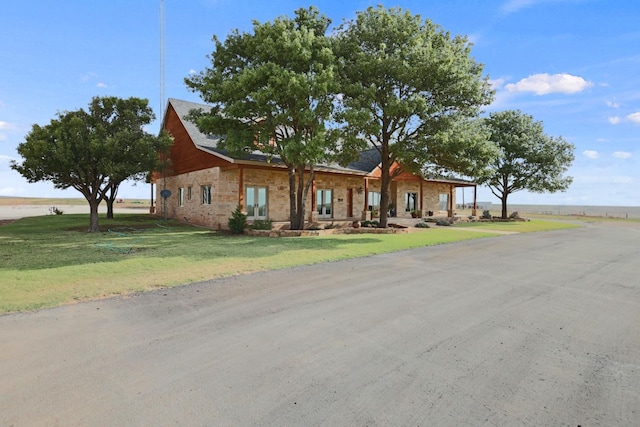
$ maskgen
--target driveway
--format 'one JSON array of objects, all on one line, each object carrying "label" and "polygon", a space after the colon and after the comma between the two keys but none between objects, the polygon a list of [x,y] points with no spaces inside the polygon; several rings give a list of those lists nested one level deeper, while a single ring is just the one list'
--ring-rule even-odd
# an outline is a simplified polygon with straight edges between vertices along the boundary
[{"label": "driveway", "polygon": [[622,226],[597,224],[578,229],[503,236],[431,247],[366,258],[217,280],[122,298],[114,298],[41,311],[0,316],[0,426],[58,426],[81,425],[122,426],[177,425],[200,426],[516,426],[637,426],[640,418],[640,258],[640,223]]}]

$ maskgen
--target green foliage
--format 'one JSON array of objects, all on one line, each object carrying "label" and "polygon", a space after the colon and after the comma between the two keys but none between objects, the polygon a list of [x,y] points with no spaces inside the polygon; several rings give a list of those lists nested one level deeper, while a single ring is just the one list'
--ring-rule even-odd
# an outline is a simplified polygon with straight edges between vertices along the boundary
[{"label": "green foliage", "polygon": [[468,175],[473,175],[483,168],[496,154],[492,146],[486,143],[485,134],[476,121],[470,120],[478,115],[481,106],[490,103],[493,94],[487,77],[482,76],[482,65],[476,62],[470,54],[470,45],[465,37],[453,36],[432,22],[397,8],[388,9],[378,6],[358,13],[356,19],[341,26],[335,39],[334,49],[340,61],[341,104],[336,119],[340,126],[344,161],[352,159],[358,151],[374,146],[381,155],[381,199],[382,223],[386,221],[392,165],[397,160],[405,170],[417,173],[427,170],[430,165]]},{"label": "green foliage", "polygon": [[211,112],[193,111],[190,117],[202,132],[224,135],[219,147],[236,154],[258,150],[270,157],[275,155],[287,166],[290,176],[291,228],[300,229],[304,223],[303,216],[306,195],[305,186],[311,182],[312,176],[305,179],[305,170],[326,159],[335,144],[325,127],[325,122],[330,119],[334,106],[334,97],[338,91],[334,69],[335,57],[325,34],[331,21],[314,8],[298,9],[294,18],[281,17],[264,24],[254,20],[252,33],[241,33],[236,29],[222,42],[214,36],[215,49],[211,55],[211,66],[204,71],[184,79],[187,85],[193,92],[198,92],[203,100],[212,105]]},{"label": "green foliage", "polygon": [[256,220],[252,222],[249,226],[250,229],[255,230],[272,230],[273,227],[272,220],[268,219],[266,220]]},{"label": "green foliage", "polygon": [[228,225],[230,230],[233,234],[243,234],[245,229],[247,226],[247,217],[241,210],[240,205],[238,205],[236,209],[233,211],[231,216],[228,221]]},{"label": "green foliage", "polygon": [[477,179],[479,183],[487,185],[495,196],[502,200],[502,218],[507,219],[507,200],[509,195],[517,191],[526,190],[534,192],[553,192],[566,190],[572,182],[572,178],[564,176],[575,158],[574,153],[575,147],[560,137],[556,138],[546,135],[541,122],[534,121],[533,117],[516,110],[509,110],[500,112],[491,113],[485,121],[487,128],[490,132],[490,140],[501,153],[490,167],[490,173]]},{"label": "green foliage", "polygon": [[426,222],[420,222],[415,225],[416,228],[430,228],[429,224]]},{"label": "green foliage", "polygon": [[436,221],[436,225],[441,226],[450,226],[451,224],[448,220],[444,219],[440,219]]},{"label": "green foliage", "polygon": [[89,105],[88,112],[82,109],[75,111],[59,113],[48,125],[42,126],[35,124],[23,143],[19,144],[17,151],[23,158],[22,163],[12,162],[10,166],[30,182],[51,181],[59,189],[73,188],[81,193],[89,203],[91,210],[89,231],[99,231],[98,224],[97,206],[104,198],[113,203],[119,184],[126,179],[140,179],[157,166],[158,151],[166,150],[172,141],[165,135],[157,138],[146,133],[143,128],[155,118],[147,100],[136,98],[94,97]]},{"label": "green foliage", "polygon": [[484,210],[482,214],[482,219],[492,219],[492,216],[490,211],[488,210]]}]

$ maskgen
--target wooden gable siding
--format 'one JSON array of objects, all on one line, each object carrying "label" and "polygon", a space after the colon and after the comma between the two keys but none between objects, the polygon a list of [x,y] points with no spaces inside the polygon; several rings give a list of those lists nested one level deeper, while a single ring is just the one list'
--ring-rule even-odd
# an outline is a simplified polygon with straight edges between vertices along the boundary
[{"label": "wooden gable siding", "polygon": [[[391,166],[390,173],[392,176],[400,171],[400,173],[391,180],[394,181],[413,181],[417,182],[422,180],[420,177],[409,172],[404,171],[401,167],[398,162],[394,162]],[[380,179],[382,170],[379,164],[369,175],[370,178],[375,178]]]},{"label": "wooden gable siding", "polygon": [[173,107],[169,105],[165,122],[165,129],[173,136],[174,140],[170,154],[171,164],[168,169],[168,175],[176,175],[216,167],[222,167],[230,165],[231,163],[212,154],[203,151],[197,148],[190,137]]}]

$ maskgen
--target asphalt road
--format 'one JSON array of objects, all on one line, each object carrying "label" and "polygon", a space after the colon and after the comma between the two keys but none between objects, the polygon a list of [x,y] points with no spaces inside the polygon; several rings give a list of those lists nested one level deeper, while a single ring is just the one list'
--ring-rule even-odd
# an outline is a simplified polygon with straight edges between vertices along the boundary
[{"label": "asphalt road", "polygon": [[225,426],[638,426],[640,415],[640,224],[622,226],[597,224],[574,230],[503,236],[359,259],[214,281],[128,297],[97,301],[37,312],[0,316],[0,426],[160,426],[164,425]]}]

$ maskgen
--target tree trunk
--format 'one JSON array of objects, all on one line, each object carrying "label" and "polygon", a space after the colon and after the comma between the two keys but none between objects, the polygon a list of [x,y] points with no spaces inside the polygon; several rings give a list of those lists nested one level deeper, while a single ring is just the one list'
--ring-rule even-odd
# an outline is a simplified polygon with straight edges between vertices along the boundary
[{"label": "tree trunk", "polygon": [[507,219],[508,217],[507,205],[507,201],[508,193],[504,192],[502,195],[501,199],[502,209],[502,216],[501,214],[502,219]]},{"label": "tree trunk", "polygon": [[298,219],[296,201],[297,201],[296,182],[296,171],[294,167],[289,167],[288,171],[289,177],[289,195],[290,207],[289,211],[290,225],[290,230],[296,230],[300,229],[300,224]]},{"label": "tree trunk", "polygon": [[114,219],[114,204],[117,198],[117,193],[120,185],[114,185],[110,184],[108,190],[108,194],[105,194],[104,199],[107,205],[107,210],[106,219]]},{"label": "tree trunk", "polygon": [[106,218],[109,219],[113,219],[114,217],[114,212],[113,214],[114,206],[113,208],[114,201],[115,200],[110,197],[104,198],[107,205],[107,209]]},{"label": "tree trunk", "polygon": [[88,232],[98,232],[100,231],[99,227],[99,223],[98,212],[99,201],[95,199],[88,201],[90,208],[90,224]]},{"label": "tree trunk", "polygon": [[391,162],[388,144],[384,144],[382,148],[381,159],[381,191],[379,219],[379,228],[386,228],[388,220],[388,207],[389,209],[391,179],[390,174]]},{"label": "tree trunk", "polygon": [[299,230],[304,229],[305,221],[304,190],[304,166],[299,166],[297,169],[297,176],[296,199],[296,204],[297,208],[296,217],[296,222]]}]

